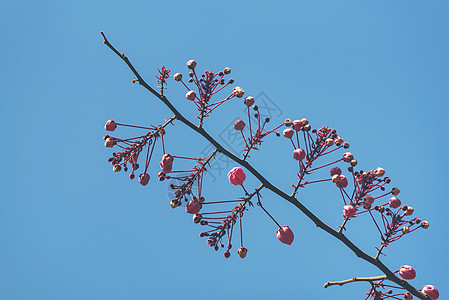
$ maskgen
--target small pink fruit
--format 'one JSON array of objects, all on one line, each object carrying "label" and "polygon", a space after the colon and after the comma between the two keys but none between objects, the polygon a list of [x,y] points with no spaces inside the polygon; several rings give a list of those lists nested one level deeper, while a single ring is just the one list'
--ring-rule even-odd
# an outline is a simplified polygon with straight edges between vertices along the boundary
[{"label": "small pink fruit", "polygon": [[249,96],[245,98],[244,103],[246,105],[249,107],[253,105],[255,101],[254,98],[255,97]]},{"label": "small pink fruit", "polygon": [[378,177],[383,177],[385,174],[385,170],[383,168],[379,167],[375,170],[375,175]]},{"label": "small pink fruit", "polygon": [[374,200],[375,200],[373,196],[369,195],[365,195],[364,198],[364,202],[365,204],[369,204],[369,205],[373,204]]},{"label": "small pink fruit", "polygon": [[356,208],[352,205],[345,205],[343,208],[343,215],[344,217],[349,219],[353,217],[354,216],[356,212]]},{"label": "small pink fruit", "polygon": [[411,266],[407,265],[402,265],[399,271],[399,274],[403,279],[410,280],[414,279],[416,276],[416,271]]},{"label": "small pink fruit", "polygon": [[423,285],[422,291],[424,294],[430,296],[431,299],[434,300],[438,299],[439,297],[439,293],[437,289],[432,285],[425,285],[424,287]]},{"label": "small pink fruit", "polygon": [[117,125],[115,121],[111,120],[108,120],[105,125],[105,130],[109,131],[113,131],[115,130]]},{"label": "small pink fruit", "polygon": [[296,120],[292,122],[293,129],[297,131],[300,131],[302,126],[301,122],[300,120]]},{"label": "small pink fruit", "polygon": [[187,203],[186,208],[186,212],[190,214],[196,214],[201,210],[202,206],[200,202],[193,200],[191,200]]},{"label": "small pink fruit", "polygon": [[113,138],[107,138],[105,141],[105,147],[111,148],[112,147],[115,145],[115,142]]},{"label": "small pink fruit", "polygon": [[340,175],[336,174],[332,176],[332,182],[334,183],[338,183],[340,180]]},{"label": "small pink fruit", "polygon": [[287,226],[283,226],[277,230],[276,235],[279,240],[283,243],[286,244],[291,245],[294,239],[294,235],[291,229]]},{"label": "small pink fruit", "polygon": [[244,93],[244,90],[243,89],[239,87],[235,87],[232,92],[234,96],[237,96],[235,97],[239,98],[243,97]]},{"label": "small pink fruit", "polygon": [[186,93],[186,98],[189,100],[194,100],[196,97],[196,95],[194,91],[190,91]]},{"label": "small pink fruit", "polygon": [[240,247],[242,248],[239,248],[237,252],[238,252],[238,254],[242,259],[246,257],[247,253],[247,249],[244,247]]},{"label": "small pink fruit", "polygon": [[343,154],[343,161],[349,163],[354,159],[354,157],[352,153],[348,152],[347,152]]},{"label": "small pink fruit", "polygon": [[341,175],[342,171],[339,167],[333,167],[335,168],[331,168],[330,171],[330,175],[332,176],[337,175]]},{"label": "small pink fruit", "polygon": [[328,146],[332,146],[334,144],[334,140],[330,138],[329,138],[325,140],[325,144]]},{"label": "small pink fruit", "polygon": [[348,186],[348,182],[347,178],[343,175],[339,175],[340,177],[339,181],[336,184],[336,186],[342,188],[346,188]]},{"label": "small pink fruit", "polygon": [[173,157],[169,154],[164,154],[160,163],[161,170],[165,173],[168,173],[172,171],[173,161]]},{"label": "small pink fruit", "polygon": [[294,150],[293,154],[293,158],[298,161],[302,161],[305,158],[306,154],[304,150],[300,148],[299,148],[295,150]]},{"label": "small pink fruit", "polygon": [[242,131],[244,129],[245,125],[244,121],[243,120],[239,120],[235,122],[234,125],[235,130]]},{"label": "small pink fruit", "polygon": [[231,184],[232,183],[234,185],[242,185],[246,178],[246,176],[242,168],[238,167],[234,167],[236,168],[231,169],[228,174],[228,178]]},{"label": "small pink fruit", "polygon": [[182,74],[180,73],[176,73],[174,76],[175,81],[181,81],[182,79]]},{"label": "small pink fruit", "polygon": [[190,69],[194,69],[195,68],[197,64],[195,60],[189,60],[187,63],[187,67]]},{"label": "small pink fruit", "polygon": [[401,206],[401,202],[398,198],[394,197],[391,197],[389,200],[389,206],[394,209],[399,207]]},{"label": "small pink fruit", "polygon": [[231,73],[231,69],[229,67],[225,67],[223,71],[223,73],[227,75]]},{"label": "small pink fruit", "polygon": [[406,212],[405,210],[405,214],[406,216],[410,216],[412,215],[414,211],[413,207],[408,206]]},{"label": "small pink fruit", "polygon": [[147,173],[143,173],[139,175],[139,183],[143,185],[144,186],[148,184],[150,179],[150,175]]},{"label": "small pink fruit", "polygon": [[293,136],[294,132],[291,128],[286,128],[288,129],[284,129],[283,132],[284,137],[289,138],[291,138]]}]

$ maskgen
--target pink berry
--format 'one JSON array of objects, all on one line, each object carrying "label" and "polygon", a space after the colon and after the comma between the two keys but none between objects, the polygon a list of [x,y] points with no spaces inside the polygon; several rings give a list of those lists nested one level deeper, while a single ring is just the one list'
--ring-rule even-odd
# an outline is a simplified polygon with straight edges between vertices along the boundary
[{"label": "pink berry", "polygon": [[300,148],[299,148],[295,150],[294,150],[293,154],[293,158],[298,161],[302,161],[305,158],[306,154],[304,150]]},{"label": "pink berry", "polygon": [[160,163],[161,170],[166,173],[171,172],[172,170],[173,161],[173,157],[169,154],[164,154]]},{"label": "pink berry", "polygon": [[115,121],[111,120],[108,120],[105,125],[105,130],[109,131],[113,131],[115,130],[117,125]]},{"label": "pink berry", "polygon": [[338,187],[342,188],[346,188],[348,186],[348,182],[347,178],[343,175],[339,175],[340,178],[338,182],[334,184]]},{"label": "pink berry", "polygon": [[343,161],[349,163],[354,159],[354,157],[352,153],[348,152],[347,152],[343,154]]},{"label": "pink berry", "polygon": [[373,204],[374,200],[375,200],[373,196],[369,195],[365,195],[364,198],[364,202],[365,204],[369,204],[369,205]]},{"label": "pink berry", "polygon": [[243,130],[245,126],[245,124],[243,120],[239,120],[234,123],[234,128],[239,131]]},{"label": "pink berry", "polygon": [[197,64],[195,60],[189,60],[187,63],[187,67],[190,69],[194,69],[195,68]]},{"label": "pink berry", "polygon": [[186,212],[190,214],[196,214],[201,210],[202,206],[203,205],[199,202],[195,200],[191,200],[187,203],[186,208]]},{"label": "pink berry", "polygon": [[105,141],[105,147],[106,147],[110,148],[114,146],[115,142],[113,138],[107,138]]},{"label": "pink berry", "polygon": [[283,133],[284,137],[289,138],[291,138],[293,136],[294,132],[291,128],[286,128],[288,129],[283,130]]},{"label": "pink berry", "polygon": [[189,100],[194,100],[196,97],[196,95],[194,91],[190,91],[186,93],[186,98]]},{"label": "pink berry", "polygon": [[150,179],[150,175],[146,173],[143,173],[139,175],[139,183],[143,185],[144,186],[148,184]]},{"label": "pink berry", "polygon": [[423,285],[422,291],[424,294],[430,296],[431,299],[434,300],[438,299],[439,297],[439,293],[437,289],[432,285],[425,285],[424,287]]},{"label": "pink berry", "polygon": [[398,198],[394,197],[391,197],[389,200],[389,206],[394,209],[399,207],[401,206],[401,202]]},{"label": "pink berry", "polygon": [[238,249],[238,254],[242,259],[246,257],[247,253],[247,249],[244,247],[242,247]]},{"label": "pink berry", "polygon": [[416,271],[411,266],[407,265],[402,265],[399,271],[399,274],[403,279],[410,280],[414,279],[416,276]]},{"label": "pink berry", "polygon": [[249,107],[253,105],[255,101],[254,98],[255,97],[249,96],[245,98],[244,103],[246,105]]},{"label": "pink berry", "polygon": [[234,185],[242,185],[246,178],[246,176],[242,168],[238,167],[234,167],[236,168],[231,169],[228,174],[228,178],[231,184],[232,183]]},{"label": "pink berry", "polygon": [[302,122],[300,120],[296,120],[292,122],[292,126],[294,130],[299,131],[300,131],[302,126]]},{"label": "pink berry", "polygon": [[333,167],[335,168],[331,168],[330,171],[330,175],[332,176],[337,175],[341,175],[342,171],[339,167]]},{"label": "pink berry", "polygon": [[353,217],[354,216],[356,212],[356,208],[354,206],[350,205],[345,205],[343,208],[343,216],[348,219]]},{"label": "pink berry", "polygon": [[243,97],[244,93],[244,90],[243,89],[239,87],[235,87],[232,92],[234,96],[237,96],[235,97],[239,98]]},{"label": "pink berry", "polygon": [[277,237],[282,243],[286,244],[291,245],[294,239],[294,235],[291,229],[287,226],[282,226],[281,228],[277,230],[276,235]]}]

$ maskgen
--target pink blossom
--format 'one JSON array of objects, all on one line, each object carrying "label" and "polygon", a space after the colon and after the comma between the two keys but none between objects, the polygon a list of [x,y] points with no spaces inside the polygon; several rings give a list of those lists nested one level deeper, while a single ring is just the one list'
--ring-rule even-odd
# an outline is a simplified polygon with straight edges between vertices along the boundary
[{"label": "pink blossom", "polygon": [[423,285],[422,291],[424,294],[430,296],[431,299],[434,300],[438,299],[439,297],[439,293],[437,289],[432,285],[425,285],[424,287]]},{"label": "pink blossom", "polygon": [[246,178],[246,176],[242,168],[238,167],[235,167],[229,171],[228,176],[229,181],[234,185],[242,185]]},{"label": "pink blossom", "polygon": [[253,105],[255,101],[254,98],[255,97],[249,96],[245,98],[244,103],[244,104],[248,106],[248,107]]},{"label": "pink blossom", "polygon": [[150,175],[147,173],[143,173],[139,175],[139,183],[143,185],[144,186],[148,184],[150,179]]},{"label": "pink blossom", "polygon": [[414,279],[416,276],[416,271],[411,266],[407,265],[402,265],[399,271],[399,274],[403,279],[410,280]]},{"label": "pink blossom", "polygon": [[373,196],[369,195],[365,195],[364,198],[364,202],[365,204],[369,204],[369,205],[373,204],[374,200],[375,200]]},{"label": "pink blossom", "polygon": [[347,178],[343,175],[339,175],[340,177],[339,181],[335,183],[336,186],[342,188],[346,188],[348,186],[348,182]]},{"label": "pink blossom", "polygon": [[287,226],[283,226],[277,230],[276,235],[279,240],[283,243],[286,244],[291,245],[294,239],[294,235],[291,229]]},{"label": "pink blossom", "polygon": [[169,154],[164,154],[160,163],[161,170],[166,173],[171,172],[172,170],[173,161],[173,157]]},{"label": "pink blossom", "polygon": [[234,123],[234,128],[239,131],[243,130],[245,126],[245,124],[243,120],[239,120]]},{"label": "pink blossom", "polygon": [[292,122],[292,126],[294,130],[299,131],[300,131],[302,126],[302,122],[300,120],[296,120]]},{"label": "pink blossom", "polygon": [[294,150],[293,154],[293,158],[296,160],[301,161],[305,158],[306,154],[304,150],[300,148],[299,148],[295,150]]},{"label": "pink blossom", "polygon": [[399,207],[401,206],[401,202],[398,198],[394,197],[391,197],[389,200],[389,206],[394,209]]},{"label": "pink blossom", "polygon": [[291,128],[286,128],[288,129],[283,130],[283,133],[284,137],[289,138],[291,138],[293,136],[294,132]]},{"label": "pink blossom", "polygon": [[111,120],[108,120],[105,125],[105,130],[109,131],[113,131],[115,130],[117,125],[115,121]]},{"label": "pink blossom", "polygon": [[354,158],[353,154],[349,152],[347,152],[343,154],[343,160],[344,162],[348,162],[348,163],[352,161]]},{"label": "pink blossom", "polygon": [[186,93],[186,98],[189,100],[194,100],[196,97],[196,95],[194,91],[190,91]]},{"label": "pink blossom", "polygon": [[190,214],[196,214],[201,210],[202,206],[203,205],[199,202],[195,200],[191,200],[187,203],[186,208],[186,212]]},{"label": "pink blossom", "polygon": [[356,208],[352,205],[345,205],[343,208],[343,216],[348,219],[353,217],[356,212]]},{"label": "pink blossom", "polygon": [[330,175],[332,176],[337,175],[341,175],[342,171],[339,167],[333,167],[335,168],[331,168],[330,171]]}]

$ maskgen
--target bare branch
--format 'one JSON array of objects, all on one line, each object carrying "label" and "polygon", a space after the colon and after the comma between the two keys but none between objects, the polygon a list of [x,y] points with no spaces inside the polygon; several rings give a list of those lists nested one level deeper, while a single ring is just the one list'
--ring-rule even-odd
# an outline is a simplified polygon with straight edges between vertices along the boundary
[{"label": "bare branch", "polygon": [[324,288],[326,288],[330,286],[337,285],[342,286],[348,283],[355,282],[363,281],[370,282],[388,279],[386,275],[381,275],[383,276],[371,277],[356,277],[349,279],[341,281],[332,282],[328,282],[324,284]]}]

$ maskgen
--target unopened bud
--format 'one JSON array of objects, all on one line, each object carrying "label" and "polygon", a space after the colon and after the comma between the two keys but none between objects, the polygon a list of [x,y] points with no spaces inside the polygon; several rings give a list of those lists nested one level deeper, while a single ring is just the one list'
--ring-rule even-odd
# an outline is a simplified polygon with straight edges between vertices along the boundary
[{"label": "unopened bud", "polygon": [[202,215],[200,214],[194,214],[193,217],[193,221],[196,225],[197,224],[202,220]]},{"label": "unopened bud", "polygon": [[121,166],[116,164],[116,165],[113,166],[113,171],[116,172],[120,172],[121,170]]},{"label": "unopened bud", "polygon": [[246,257],[247,253],[247,249],[243,247],[239,248],[237,252],[238,252],[238,254],[242,259]]},{"label": "unopened bud", "polygon": [[195,60],[189,60],[187,63],[187,67],[190,69],[194,69],[195,68],[197,64]]},{"label": "unopened bud", "polygon": [[287,119],[284,121],[284,125],[289,127],[293,124],[292,123],[291,119]]},{"label": "unopened bud", "polygon": [[182,74],[180,73],[176,73],[174,76],[175,81],[181,81],[182,79]]},{"label": "unopened bud", "polygon": [[353,159],[354,160],[351,160],[350,164],[352,165],[350,166],[354,166],[353,167],[357,165],[357,160]]},{"label": "unopened bud", "polygon": [[402,229],[402,233],[405,234],[409,233],[410,230],[408,226],[404,226]]},{"label": "unopened bud", "polygon": [[225,67],[223,71],[223,73],[227,75],[231,73],[231,69],[229,67]]},{"label": "unopened bud", "polygon": [[330,138],[329,138],[325,140],[325,144],[328,146],[332,146],[334,144],[334,140]]},{"label": "unopened bud", "polygon": [[399,194],[400,192],[400,190],[396,187],[393,188],[391,193],[395,196]]},{"label": "unopened bud", "polygon": [[423,226],[421,227],[425,229],[429,228],[429,222],[427,221],[422,221],[421,226]]}]

